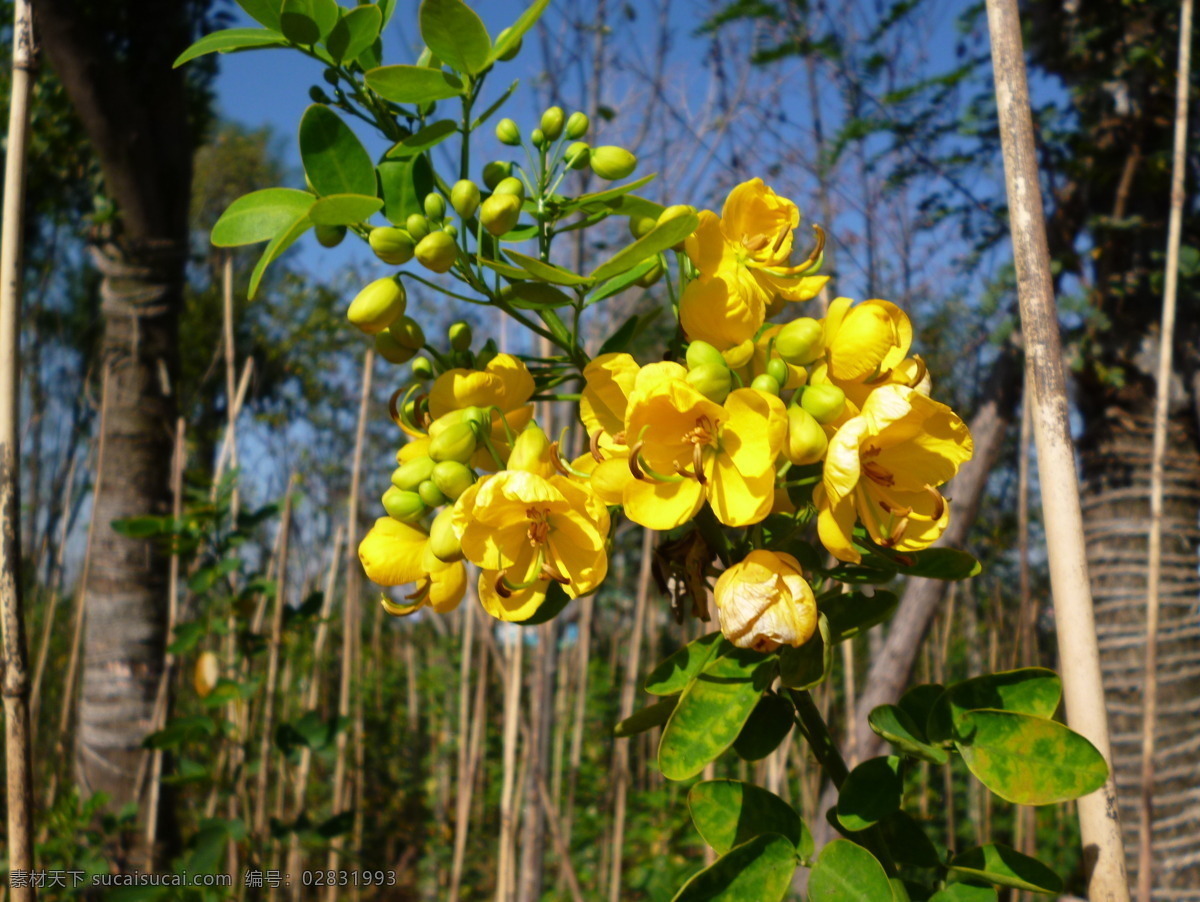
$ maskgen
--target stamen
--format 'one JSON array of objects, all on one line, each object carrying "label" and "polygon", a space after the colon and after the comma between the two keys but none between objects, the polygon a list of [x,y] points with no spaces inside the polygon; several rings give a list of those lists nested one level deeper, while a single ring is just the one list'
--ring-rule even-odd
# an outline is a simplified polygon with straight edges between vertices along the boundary
[{"label": "stamen", "polygon": [[790,230],[785,229],[781,229],[779,234],[772,247],[773,253],[778,253],[784,242],[790,233]]},{"label": "stamen", "polygon": [[895,481],[894,475],[873,461],[869,460],[862,463],[862,469],[873,482],[885,487],[891,487]]},{"label": "stamen", "polygon": [[495,592],[502,598],[507,599],[511,597],[512,591],[509,587],[505,575],[507,570],[500,570],[498,574],[495,585]]},{"label": "stamen", "polygon": [[909,382],[909,386],[914,388],[920,384],[926,378],[927,372],[927,367],[923,358],[919,355],[914,355],[913,359],[918,365],[918,370],[915,376]]},{"label": "stamen", "polygon": [[695,473],[695,477],[701,485],[705,485],[708,480],[703,468],[702,446],[696,443],[693,447],[693,466]]},{"label": "stamen", "polygon": [[907,516],[898,519],[893,526],[891,531],[885,542],[881,543],[886,547],[891,547],[897,544],[903,536],[909,521]]},{"label": "stamen", "polygon": [[743,238],[742,242],[744,247],[751,252],[756,252],[766,247],[770,242],[769,236],[765,234],[758,234],[751,238]]},{"label": "stamen", "polygon": [[548,559],[542,563],[541,573],[543,577],[550,579],[562,585],[569,585],[571,580],[563,575]]},{"label": "stamen", "polygon": [[639,460],[641,448],[643,447],[643,443],[639,441],[630,449],[630,455],[628,461],[629,468],[635,479],[643,480],[646,478],[640,466]]},{"label": "stamen", "polygon": [[946,505],[946,501],[939,491],[931,486],[926,485],[924,490],[932,495],[935,501],[935,505],[930,518],[935,522],[941,519],[945,511]]},{"label": "stamen", "polygon": [[556,441],[550,444],[550,451],[551,461],[559,473],[568,477],[573,473],[567,468],[559,454],[559,442]]},{"label": "stamen", "polygon": [[428,596],[431,588],[431,580],[426,579],[416,585],[414,592],[405,596],[406,600],[415,603],[419,602]]},{"label": "stamen", "polygon": [[881,508],[888,513],[895,516],[907,517],[912,514],[912,507],[902,507],[904,508],[895,507],[885,500],[881,499],[878,503]]},{"label": "stamen", "polygon": [[603,462],[604,458],[600,449],[599,442],[602,432],[599,429],[589,436],[589,444],[590,452],[594,459],[599,463]]}]

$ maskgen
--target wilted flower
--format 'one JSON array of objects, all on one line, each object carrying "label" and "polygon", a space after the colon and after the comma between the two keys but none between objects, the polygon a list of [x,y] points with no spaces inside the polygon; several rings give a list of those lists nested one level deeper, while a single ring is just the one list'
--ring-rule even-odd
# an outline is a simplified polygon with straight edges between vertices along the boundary
[{"label": "wilted flower", "polygon": [[797,647],[811,639],[817,624],[817,607],[812,589],[804,578],[799,562],[790,554],[755,549],[742,561],[726,569],[715,583],[714,600],[719,612],[722,634],[735,646],[769,653],[782,645]]}]

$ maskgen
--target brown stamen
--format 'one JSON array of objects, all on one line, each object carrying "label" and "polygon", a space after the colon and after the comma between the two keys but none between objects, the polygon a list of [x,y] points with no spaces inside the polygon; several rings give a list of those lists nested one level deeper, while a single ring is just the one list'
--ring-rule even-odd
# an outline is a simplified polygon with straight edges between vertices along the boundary
[{"label": "brown stamen", "polygon": [[506,599],[511,598],[512,594],[512,590],[508,586],[505,577],[507,570],[501,570],[498,574],[495,585],[495,591],[500,597]]},{"label": "brown stamen", "polygon": [[942,496],[938,490],[931,486],[925,485],[925,490],[933,496],[935,503],[933,510],[931,513],[931,519],[936,522],[941,519],[945,512],[946,504],[946,499]]},{"label": "brown stamen", "polygon": [[743,238],[742,242],[744,247],[749,251],[753,253],[763,249],[770,243],[770,239],[768,235],[764,234],[759,234],[749,238]]},{"label": "brown stamen", "polygon": [[628,463],[631,473],[636,479],[643,480],[646,478],[638,462],[640,451],[643,446],[643,442],[637,442],[630,450],[630,454],[628,459]]},{"label": "brown stamen", "polygon": [[893,475],[877,463],[869,460],[862,463],[863,472],[875,483],[885,487],[890,487],[894,485],[895,479]]},{"label": "brown stamen", "polygon": [[541,573],[544,577],[552,580],[562,585],[569,585],[571,580],[563,575],[550,561],[543,562]]},{"label": "brown stamen", "polygon": [[892,547],[900,541],[907,527],[909,521],[907,516],[898,519],[894,525],[888,537],[882,544],[886,547]]},{"label": "brown stamen", "polygon": [[705,485],[708,481],[703,469],[702,446],[696,443],[693,447],[693,466],[695,473],[695,477],[701,485]]},{"label": "brown stamen", "polygon": [[556,441],[550,444],[551,461],[558,472],[564,476],[570,477],[572,474],[566,467],[559,453],[559,443]]},{"label": "brown stamen", "polygon": [[599,443],[602,432],[598,430],[589,436],[589,445],[591,454],[598,463],[605,461],[599,445]]}]

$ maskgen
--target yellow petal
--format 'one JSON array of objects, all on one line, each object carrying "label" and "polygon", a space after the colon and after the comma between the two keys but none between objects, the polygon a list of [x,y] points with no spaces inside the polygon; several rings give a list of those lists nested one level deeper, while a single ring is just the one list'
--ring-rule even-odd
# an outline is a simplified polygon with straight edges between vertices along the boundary
[{"label": "yellow petal", "polygon": [[861,456],[860,447],[868,432],[868,421],[860,415],[846,421],[830,439],[823,470],[823,485],[831,504],[837,505],[850,496],[861,478]]},{"label": "yellow petal", "polygon": [[693,281],[685,288],[680,301],[680,323],[689,340],[704,340],[722,350],[751,339],[765,320],[765,300],[760,292],[743,292],[735,273],[725,270],[711,278]]},{"label": "yellow petal", "polygon": [[486,570],[480,573],[478,585],[479,600],[486,611],[496,619],[508,622],[518,622],[526,620],[534,614],[544,601],[548,582],[541,581],[528,588],[512,592],[508,597],[501,596],[496,590],[498,575],[495,571]]},{"label": "yellow petal", "polygon": [[691,520],[703,505],[704,493],[699,483],[691,478],[677,482],[661,482],[633,479],[626,485],[623,496],[623,503],[627,517],[634,522],[651,529],[662,531],[672,529]]},{"label": "yellow petal", "polygon": [[831,377],[835,380],[861,380],[898,364],[904,359],[911,344],[912,330],[908,317],[894,304],[881,300],[869,300],[850,309],[845,315],[833,341],[827,347],[827,358]]},{"label": "yellow petal", "polygon": [[774,502],[775,473],[771,468],[760,474],[752,475],[741,473],[726,454],[717,455],[712,474],[706,487],[707,496],[718,519],[725,525],[739,527],[761,522],[770,512]]},{"label": "yellow petal", "polygon": [[597,464],[590,454],[585,457],[595,464],[590,484],[594,493],[608,505],[621,505],[625,486],[634,479],[628,465],[628,455],[610,458]]},{"label": "yellow petal", "polygon": [[699,223],[696,230],[684,242],[685,251],[704,279],[710,277],[716,273],[727,253],[726,242],[721,230],[721,224],[716,214],[708,210],[699,212]]},{"label": "yellow petal", "polygon": [[621,353],[599,355],[584,368],[585,386],[580,399],[580,415],[589,436],[599,431],[614,435],[624,429],[626,409],[629,397],[640,368],[631,355]]},{"label": "yellow petal", "polygon": [[424,577],[421,558],[429,536],[418,528],[389,517],[383,517],[378,519],[359,545],[358,554],[368,578],[381,586],[396,586],[414,582]]},{"label": "yellow petal", "polygon": [[429,404],[431,416],[436,419],[454,410],[472,406],[486,408],[494,405],[505,411],[514,409],[526,403],[534,390],[533,378],[522,361],[508,354],[497,354],[482,371],[457,368],[449,370],[438,377],[430,391]]},{"label": "yellow petal", "polygon": [[558,515],[551,520],[552,532],[547,542],[549,558],[563,576],[571,581],[562,587],[571,598],[588,594],[598,587],[607,574],[607,557],[604,537],[599,534],[591,523],[579,514],[572,512]]},{"label": "yellow petal", "polygon": [[799,211],[793,202],[777,195],[759,179],[755,178],[736,186],[728,196],[721,214],[721,227],[727,239],[757,262],[773,265],[785,265],[792,250],[792,231],[799,225]]},{"label": "yellow petal", "polygon": [[430,441],[429,437],[423,437],[409,442],[402,446],[398,451],[396,457],[398,463],[402,464],[418,458],[428,456],[428,452]]},{"label": "yellow petal", "polygon": [[817,622],[817,607],[811,588],[804,579],[798,563],[794,557],[765,550],[754,550],[742,561],[730,567],[718,578],[714,591],[714,599],[719,612],[722,633],[735,646],[769,652],[784,644],[796,647],[805,644],[815,631]]},{"label": "yellow petal", "polygon": [[853,544],[852,539],[856,516],[854,500],[852,496],[845,497],[835,505],[831,505],[823,486],[819,484],[814,489],[813,499],[818,511],[818,536],[826,549],[838,560],[848,563],[860,563],[861,555]]},{"label": "yellow petal", "polygon": [[779,398],[753,389],[739,389],[730,393],[724,404],[725,415],[721,430],[721,442],[723,451],[743,474],[758,475],[773,470],[787,432],[787,415],[785,406]]},{"label": "yellow petal", "polygon": [[432,571],[430,575],[431,583],[428,598],[428,602],[438,614],[445,614],[457,608],[465,594],[467,581],[466,567],[461,562],[454,562]]}]

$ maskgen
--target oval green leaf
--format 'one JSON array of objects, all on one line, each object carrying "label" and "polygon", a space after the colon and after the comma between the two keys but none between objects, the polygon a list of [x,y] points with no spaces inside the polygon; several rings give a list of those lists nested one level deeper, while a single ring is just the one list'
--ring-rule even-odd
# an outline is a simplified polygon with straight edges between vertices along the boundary
[{"label": "oval green leaf", "polygon": [[933,742],[944,742],[954,738],[954,722],[964,711],[979,709],[994,709],[1028,714],[1044,718],[1053,717],[1062,695],[1061,680],[1055,672],[1045,668],[1031,667],[978,676],[952,685],[938,698],[929,714],[926,727],[927,738]]},{"label": "oval green leaf", "polygon": [[235,28],[218,31],[206,35],[187,48],[173,63],[173,67],[178,67],[195,58],[214,52],[228,52],[259,47],[284,46],[285,42],[282,35],[269,29]]},{"label": "oval green leaf", "polygon": [[901,809],[893,813],[879,822],[878,829],[890,854],[897,863],[914,865],[918,867],[935,868],[941,866],[944,855],[928,836],[920,823]]},{"label": "oval green leaf", "polygon": [[252,244],[271,239],[287,229],[299,218],[305,216],[316,199],[308,192],[285,188],[271,188],[252,192],[233,201],[214,225],[211,236],[212,244],[221,247],[231,247]]},{"label": "oval green leaf", "polygon": [[377,168],[384,205],[384,215],[394,226],[403,227],[409,214],[423,212],[423,198],[434,189],[433,172],[427,158],[421,155],[397,160],[385,160]]},{"label": "oval green leaf", "polygon": [[688,805],[694,825],[704,840],[719,855],[724,855],[735,847],[757,836],[770,833],[779,834],[790,841],[801,858],[810,858],[814,848],[813,838],[796,811],[780,797],[759,786],[730,779],[697,782],[688,793]]},{"label": "oval green leaf", "polygon": [[676,695],[682,692],[699,673],[718,647],[721,636],[721,632],[712,632],[697,639],[679,649],[653,669],[645,679],[643,687],[647,693],[660,696]]},{"label": "oval green leaf", "polygon": [[956,747],[970,771],[996,795],[1015,804],[1040,805],[1076,799],[1100,788],[1108,777],[1108,766],[1101,754],[1087,739],[1060,723],[1044,718],[1008,711],[981,710],[969,712],[956,722]]},{"label": "oval green leaf", "polygon": [[929,898],[928,902],[998,902],[998,894],[992,886],[983,886],[970,883],[952,883],[944,889],[938,891]]},{"label": "oval green leaf", "polygon": [[252,18],[267,28],[278,31],[280,27],[280,4],[271,0],[236,0],[238,6]]},{"label": "oval green leaf", "polygon": [[952,873],[980,879],[993,884],[1047,894],[1056,894],[1062,890],[1062,881],[1055,872],[1036,859],[1024,855],[1005,845],[992,843],[965,851],[953,859],[949,866]]},{"label": "oval green leaf", "polygon": [[383,201],[379,197],[355,194],[335,194],[318,199],[313,205],[309,213],[309,217],[315,225],[350,225],[364,222],[383,208]]},{"label": "oval green leaf", "polygon": [[459,96],[463,89],[462,81],[451,73],[438,69],[409,65],[393,65],[373,68],[365,73],[366,85],[386,100],[404,104],[422,103]]},{"label": "oval green leaf", "polygon": [[618,723],[614,729],[614,736],[621,738],[639,734],[666,723],[677,702],[677,698],[672,696],[645,707]]},{"label": "oval green leaf", "polygon": [[889,618],[898,605],[898,598],[895,593],[879,590],[870,595],[862,592],[836,593],[818,601],[819,609],[828,616],[832,641],[837,643],[853,637]]},{"label": "oval green leaf", "polygon": [[768,756],[784,741],[794,725],[795,709],[787,699],[777,695],[768,694],[761,698],[734,743],[733,747],[738,756],[747,761],[758,761]]},{"label": "oval green leaf", "polygon": [[426,151],[439,144],[457,132],[458,128],[456,123],[451,120],[441,120],[431,123],[398,143],[389,150],[386,155],[388,159],[410,157]]},{"label": "oval green leaf", "polygon": [[795,849],[789,840],[779,835],[764,834],[734,848],[709,867],[692,877],[673,898],[673,902],[778,902],[787,896],[796,865]]},{"label": "oval green leaf", "polygon": [[818,615],[818,630],[805,644],[799,647],[784,646],[779,652],[781,685],[787,688],[802,689],[809,689],[823,682],[832,670],[834,644],[830,641],[828,621],[823,613]]},{"label": "oval green leaf", "polygon": [[[574,211],[583,209],[594,210],[600,208],[609,209],[614,201],[652,181],[657,175],[652,173],[626,184],[609,188],[603,191],[581,195],[562,205],[562,211],[564,215]],[[652,218],[657,219],[665,208],[659,205],[653,204],[657,209]],[[643,212],[637,215],[645,215]]]},{"label": "oval green leaf", "polygon": [[905,692],[897,702],[897,706],[903,710],[921,730],[921,734],[928,740],[928,736],[925,731],[929,716],[935,704],[946,688],[940,684],[929,683],[915,685]]},{"label": "oval green leaf", "polygon": [[560,285],[571,286],[591,284],[592,279],[578,275],[554,264],[548,263],[511,250],[506,250],[505,254],[515,263],[531,275],[542,281]]},{"label": "oval green leaf", "polygon": [[824,846],[810,874],[808,889],[809,899],[815,902],[891,902],[893,895],[891,884],[883,867],[873,855],[864,848],[844,839],[837,839]]},{"label": "oval green leaf", "polygon": [[689,213],[675,217],[653,229],[641,238],[624,248],[595,270],[590,276],[591,280],[598,281],[611,278],[676,245],[694,232],[699,222],[698,215]]},{"label": "oval green leaf", "polygon": [[335,0],[283,0],[280,16],[280,29],[289,40],[297,44],[312,45],[318,42],[331,31],[338,21],[338,7]]},{"label": "oval green leaf", "polygon": [[300,122],[299,135],[300,154],[306,175],[314,190],[322,196],[342,194],[375,195],[376,183],[374,166],[368,153],[350,127],[330,108],[321,104],[313,104],[307,108]]},{"label": "oval green leaf", "polygon": [[488,65],[492,47],[490,38],[483,22],[473,10],[460,0],[423,0],[419,9],[418,19],[421,36],[427,46],[437,57],[457,71],[476,75]]},{"label": "oval green leaf", "polygon": [[524,309],[537,309],[569,306],[572,302],[571,298],[558,289],[548,284],[540,282],[518,282],[511,285],[511,292],[506,291],[502,293],[512,306]]},{"label": "oval green leaf", "polygon": [[903,782],[899,772],[899,759],[894,756],[881,756],[862,762],[849,773],[840,789],[837,806],[837,817],[843,827],[855,832],[867,829],[889,815],[900,810],[903,787]]},{"label": "oval green leaf", "polygon": [[868,722],[872,730],[902,752],[938,765],[947,764],[950,755],[944,748],[927,743],[922,731],[903,709],[895,705],[881,705],[872,710],[868,717]]},{"label": "oval green leaf", "polygon": [[326,41],[326,47],[334,61],[353,60],[370,47],[379,36],[383,23],[382,14],[378,6],[370,3],[344,12],[330,31]]},{"label": "oval green leaf", "polygon": [[314,225],[307,215],[302,215],[286,229],[272,239],[257,262],[251,274],[247,295],[248,299],[254,299],[266,269],[273,261],[277,259],[306,231]]}]

